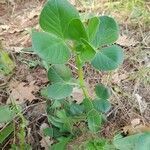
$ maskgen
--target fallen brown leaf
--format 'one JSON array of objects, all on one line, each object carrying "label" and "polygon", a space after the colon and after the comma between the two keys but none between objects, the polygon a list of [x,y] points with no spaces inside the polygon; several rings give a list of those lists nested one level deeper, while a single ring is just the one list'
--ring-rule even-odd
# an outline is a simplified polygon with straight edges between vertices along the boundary
[{"label": "fallen brown leaf", "polygon": [[9,85],[9,88],[11,92],[7,101],[7,103],[11,103],[11,100],[15,101],[18,104],[24,103],[26,99],[27,100],[30,101],[30,102],[35,99],[35,95],[34,97],[33,92],[35,92],[39,89],[38,87],[34,85],[34,81],[32,82],[28,85],[27,86],[25,82],[18,83],[20,82],[14,82]]},{"label": "fallen brown leaf", "polygon": [[50,145],[49,147],[50,141],[50,137],[46,136],[48,137],[42,137],[41,141],[40,142],[42,148],[45,148],[45,150],[49,150]]},{"label": "fallen brown leaf", "polygon": [[131,124],[134,128],[135,127],[140,124],[140,119],[139,118],[135,118],[137,119],[133,119],[131,122]]}]

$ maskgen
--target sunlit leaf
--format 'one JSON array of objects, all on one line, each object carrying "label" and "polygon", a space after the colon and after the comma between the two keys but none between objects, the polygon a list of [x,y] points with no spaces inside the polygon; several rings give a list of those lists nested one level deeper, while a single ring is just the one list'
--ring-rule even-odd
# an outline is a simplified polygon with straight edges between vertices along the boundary
[{"label": "sunlit leaf", "polygon": [[99,47],[105,45],[114,43],[118,38],[119,36],[119,29],[117,24],[115,20],[112,18],[108,16],[101,16],[100,18],[99,16],[100,22],[99,28],[94,39],[92,43],[93,43],[94,46],[98,48]]},{"label": "sunlit leaf", "polygon": [[38,54],[41,58],[49,63],[56,64],[62,64],[68,61],[70,54],[69,49],[63,40],[51,34],[44,32],[33,32],[32,35],[32,43],[34,51]]},{"label": "sunlit leaf", "polygon": [[92,41],[96,34],[99,27],[100,21],[101,20],[97,17],[92,17],[94,18],[90,18],[88,22],[87,29],[88,36],[90,41]]},{"label": "sunlit leaf", "polygon": [[68,33],[70,38],[74,40],[80,41],[81,37],[82,38],[86,40],[88,40],[87,34],[84,26],[80,20],[81,19],[73,19],[70,23],[68,29]]},{"label": "sunlit leaf", "polygon": [[86,40],[82,39],[81,40],[81,44],[79,52],[80,52],[80,57],[83,62],[86,61],[84,62],[92,60],[96,52],[94,49]]},{"label": "sunlit leaf", "polygon": [[59,82],[48,86],[48,97],[52,99],[62,99],[67,97],[71,95],[73,88],[73,86],[71,85]]},{"label": "sunlit leaf", "polygon": [[62,38],[64,38],[68,37],[68,26],[71,20],[77,18],[79,18],[79,15],[76,9],[66,0],[48,0],[48,1],[45,5],[41,13],[40,18],[40,25],[43,30],[54,34]]},{"label": "sunlit leaf", "polygon": [[109,47],[103,48],[98,52],[96,54],[91,63],[92,63],[93,66],[97,69],[101,71],[108,71],[118,68],[120,64],[121,65],[123,62],[123,52],[122,48],[121,48],[118,46],[114,45]]}]

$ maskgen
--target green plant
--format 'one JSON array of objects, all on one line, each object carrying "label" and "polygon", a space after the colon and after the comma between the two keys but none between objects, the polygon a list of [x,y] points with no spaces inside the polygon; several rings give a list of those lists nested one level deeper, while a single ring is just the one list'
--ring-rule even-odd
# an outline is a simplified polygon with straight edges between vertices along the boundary
[{"label": "green plant", "polygon": [[[43,60],[50,66],[48,72],[48,79],[50,80],[50,84],[42,93],[48,97],[47,106],[48,120],[52,126],[51,128],[48,128],[46,134],[54,138],[66,138],[66,136],[72,138],[80,133],[80,128],[76,125],[82,121],[88,124],[88,128],[93,132],[99,131],[101,126],[104,119],[103,115],[108,111],[110,107],[110,103],[108,99],[110,98],[110,89],[101,84],[97,84],[95,88],[96,97],[92,100],[85,85],[84,77],[83,66],[88,61],[96,69],[100,71],[110,71],[117,68],[123,61],[123,50],[118,46],[113,43],[118,39],[119,33],[119,29],[117,24],[114,19],[108,16],[92,17],[83,22],[81,20],[79,14],[75,8],[66,0],[49,0],[45,5],[41,13],[39,22],[43,32],[32,31],[32,40],[33,48],[37,55]],[[84,96],[84,98],[81,104],[78,104],[70,97],[74,87],[77,87],[82,89]],[[78,79],[73,78],[72,73],[68,66],[66,64],[71,57],[74,57],[78,75]]]},{"label": "green plant", "polygon": [[128,150],[126,149],[131,150],[149,150],[150,146],[150,132],[144,132],[142,133],[143,132],[139,133],[125,137],[123,137],[123,136],[119,134],[114,137],[113,143],[116,148],[116,149],[123,150]]},{"label": "green plant", "polygon": [[[27,144],[25,140],[26,135],[26,131],[25,131],[27,124],[27,122],[22,113],[22,111],[21,107],[13,102],[13,105],[11,106],[8,105],[0,106],[0,114],[1,118],[0,119],[0,123],[7,123],[0,131],[0,144],[3,144],[8,137],[14,132],[14,139],[11,150],[19,150],[17,149],[23,150],[30,149],[30,145]],[[19,124],[17,133],[16,131],[15,133],[16,129],[15,123],[13,123],[13,119],[17,117],[19,117]],[[19,141],[19,144],[15,144],[15,138],[16,136]]]},{"label": "green plant", "polygon": [[83,144],[81,145],[80,149],[83,150],[81,149],[92,150],[115,150],[114,146],[107,140],[105,139],[99,138],[95,138],[97,139],[92,139],[87,141]]},{"label": "green plant", "polygon": [[150,144],[150,132],[146,131],[148,132],[135,133],[137,134],[131,135],[125,136],[125,137],[121,134],[117,134],[114,138],[109,140],[107,139],[95,137],[89,139],[83,142],[79,146],[79,144],[74,146],[74,149],[77,150],[84,150],[82,149],[89,150],[149,150]]}]

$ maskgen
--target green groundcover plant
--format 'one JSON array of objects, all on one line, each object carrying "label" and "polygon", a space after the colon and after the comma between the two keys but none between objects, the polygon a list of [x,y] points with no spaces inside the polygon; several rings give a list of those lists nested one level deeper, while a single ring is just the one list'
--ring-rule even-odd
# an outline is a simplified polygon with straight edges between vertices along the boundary
[{"label": "green groundcover plant", "polygon": [[[32,31],[32,39],[33,49],[37,55],[41,58],[47,71],[48,78],[50,82],[48,86],[41,90],[41,94],[47,98],[47,111],[48,121],[51,126],[43,130],[45,136],[49,136],[56,140],[56,144],[54,144],[49,148],[52,150],[65,150],[68,142],[72,139],[80,135],[84,131],[91,131],[92,136],[100,130],[104,121],[106,120],[105,113],[107,113],[111,107],[109,100],[110,96],[110,89],[107,87],[99,83],[95,87],[95,98],[90,97],[84,79],[83,66],[88,62],[96,69],[100,71],[110,71],[119,67],[123,62],[123,49],[114,43],[118,39],[119,33],[119,29],[117,23],[112,17],[106,16],[91,16],[83,20],[81,19],[77,10],[66,0],[48,0],[43,9],[40,15],[40,25],[42,32]],[[150,144],[150,132],[146,132],[124,137],[120,134],[116,136],[111,142],[107,139],[100,138],[96,139],[92,139],[87,141],[76,149],[99,150],[149,150]],[[9,123],[0,133],[0,145],[14,132],[15,134],[15,128],[12,120],[17,116],[22,119],[17,136],[19,140],[20,144],[18,145],[13,144],[11,149],[32,149],[25,141],[26,134],[25,129],[27,126],[27,122],[22,113],[21,107],[13,103],[12,107],[7,105],[3,106],[0,106],[0,123]],[[81,89],[84,95],[83,101],[79,104],[71,97],[74,87]],[[75,64],[77,69],[78,79],[74,78],[70,69],[67,64],[70,58],[75,58]],[[6,62],[3,58],[1,62]]]},{"label": "green groundcover plant", "polygon": [[[118,26],[116,22],[112,17],[106,16],[92,16],[82,21],[78,12],[67,0],[48,0],[43,9],[41,13],[39,22],[42,29],[42,32],[32,31],[32,40],[33,48],[35,52],[44,62],[50,66],[48,70],[48,78],[50,83],[46,89],[41,92],[48,96],[47,106],[48,120],[52,126],[44,130],[45,135],[51,136],[59,141],[58,143],[54,145],[52,149],[57,149],[60,147],[63,149],[68,141],[73,137],[77,136],[81,131],[81,130],[77,125],[81,122],[87,123],[87,125],[90,131],[95,132],[99,131],[105,118],[104,115],[109,110],[111,106],[109,100],[110,96],[110,92],[109,88],[101,84],[97,84],[95,88],[96,97],[93,99],[91,98],[85,85],[83,67],[86,62],[90,63],[94,68],[100,71],[109,71],[113,70],[117,68],[122,64],[123,60],[123,52],[122,48],[113,43],[118,39],[119,34],[119,30]],[[72,92],[75,87],[82,89],[84,96],[82,103],[78,104],[73,100],[71,96]],[[75,57],[75,64],[77,68],[78,79],[73,78],[70,68],[66,65],[68,61],[71,57]]]}]

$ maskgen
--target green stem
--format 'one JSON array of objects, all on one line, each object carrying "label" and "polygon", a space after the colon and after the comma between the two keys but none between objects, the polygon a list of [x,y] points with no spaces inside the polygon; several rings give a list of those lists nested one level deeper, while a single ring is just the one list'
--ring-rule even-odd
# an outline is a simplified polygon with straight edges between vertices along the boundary
[{"label": "green stem", "polygon": [[82,61],[81,63],[80,57],[77,53],[76,56],[76,63],[78,70],[79,83],[85,97],[88,98],[89,98],[88,90],[87,89],[85,85],[84,78],[83,70],[82,65]]}]

